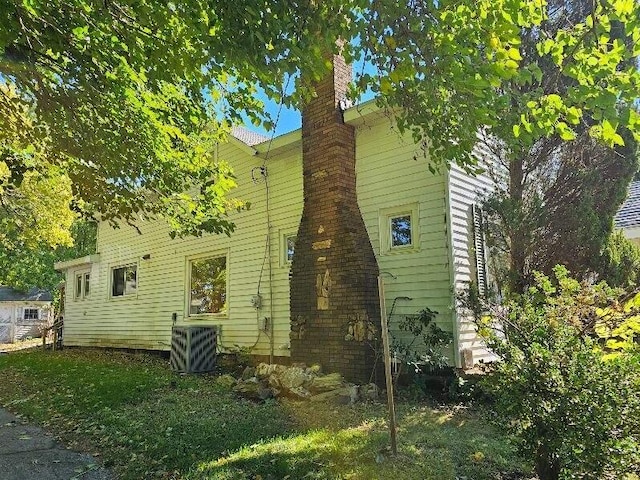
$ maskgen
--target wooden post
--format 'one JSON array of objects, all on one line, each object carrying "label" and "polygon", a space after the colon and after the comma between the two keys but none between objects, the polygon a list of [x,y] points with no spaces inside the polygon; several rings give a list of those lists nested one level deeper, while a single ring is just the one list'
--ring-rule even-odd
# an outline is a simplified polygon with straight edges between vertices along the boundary
[{"label": "wooden post", "polygon": [[396,425],[395,406],[394,400],[393,383],[391,373],[391,359],[389,341],[389,336],[387,318],[385,303],[384,284],[382,276],[378,276],[378,284],[381,319],[381,332],[383,344],[383,350],[385,369],[385,375],[387,395],[387,400],[389,412],[389,422],[391,445],[391,450],[393,455],[397,455]]}]

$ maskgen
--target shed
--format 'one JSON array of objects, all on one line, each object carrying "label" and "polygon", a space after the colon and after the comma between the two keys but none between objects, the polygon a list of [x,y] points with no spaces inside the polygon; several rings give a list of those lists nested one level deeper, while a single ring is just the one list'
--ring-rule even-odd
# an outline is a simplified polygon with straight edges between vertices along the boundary
[{"label": "shed", "polygon": [[42,289],[33,288],[27,292],[21,292],[7,286],[0,286],[0,343],[11,343],[31,337],[38,337],[44,323],[49,322],[52,302],[52,296],[50,292]]}]

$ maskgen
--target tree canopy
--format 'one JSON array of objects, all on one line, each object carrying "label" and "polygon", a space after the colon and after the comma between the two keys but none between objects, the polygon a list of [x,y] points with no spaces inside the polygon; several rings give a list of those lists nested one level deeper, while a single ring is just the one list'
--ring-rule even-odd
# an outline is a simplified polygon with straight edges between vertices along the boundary
[{"label": "tree canopy", "polygon": [[[51,244],[69,243],[68,228],[75,212],[105,220],[165,217],[177,235],[232,231],[233,225],[226,213],[244,204],[227,196],[235,184],[230,166],[209,156],[213,142],[220,141],[242,114],[269,127],[271,121],[254,92],[260,86],[270,98],[297,106],[312,94],[309,85],[328,71],[327,53],[341,51],[348,60],[359,59],[376,67],[376,73],[356,72],[354,93],[371,87],[381,105],[393,108],[401,131],[409,130],[436,166],[454,161],[473,169],[476,159],[470,154],[480,127],[511,131],[509,142],[531,143],[549,134],[570,140],[586,116],[593,120],[587,131],[594,138],[611,146],[622,143],[622,127],[639,137],[640,117],[632,105],[640,88],[640,74],[629,62],[640,50],[639,7],[633,0],[598,0],[593,14],[548,36],[540,35],[539,25],[563,11],[556,4],[530,0],[430,0],[400,3],[384,0],[274,2],[193,0],[163,3],[125,0],[12,1],[0,0],[0,221],[13,227],[20,241],[28,241],[25,227],[34,212],[44,212],[35,236]],[[501,90],[506,81],[528,87],[530,93],[519,106],[519,117],[504,117],[513,100]],[[534,52],[521,49],[524,30],[538,36]],[[561,77],[571,79],[570,87],[558,92],[544,87]],[[293,76],[297,87],[292,95],[283,95],[283,78]],[[546,78],[540,63],[554,62],[556,78]],[[43,227],[57,224],[58,230]]]}]

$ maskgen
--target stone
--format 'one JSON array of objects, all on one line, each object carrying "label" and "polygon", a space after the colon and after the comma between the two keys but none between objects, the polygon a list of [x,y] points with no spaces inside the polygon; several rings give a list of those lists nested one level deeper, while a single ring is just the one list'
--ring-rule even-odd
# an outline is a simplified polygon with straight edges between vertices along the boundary
[{"label": "stone", "polygon": [[314,375],[318,375],[322,373],[322,369],[321,365],[317,364],[314,364],[307,368],[307,372]]},{"label": "stone", "polygon": [[311,397],[311,393],[308,390],[301,386],[299,386],[288,390],[288,394],[289,396],[294,398],[307,400]]},{"label": "stone", "polygon": [[378,401],[380,393],[378,386],[374,383],[370,383],[360,387],[360,395],[363,400],[370,401]]},{"label": "stone", "polygon": [[254,367],[248,366],[244,369],[244,370],[241,376],[242,381],[243,380],[247,380],[253,377],[255,377],[256,373],[256,369]]},{"label": "stone", "polygon": [[252,400],[265,400],[269,398],[273,398],[274,394],[272,390],[261,383],[262,382],[247,380],[249,381],[239,382],[233,389],[234,392],[243,397]]},{"label": "stone", "polygon": [[313,392],[324,392],[337,389],[343,386],[344,380],[340,373],[333,373],[322,376],[316,376],[310,384],[309,389]]},{"label": "stone", "polygon": [[237,381],[234,377],[228,374],[226,374],[216,377],[214,381],[216,385],[226,389],[230,389],[236,385]]},{"label": "stone", "polygon": [[314,379],[309,375],[303,369],[299,367],[290,367],[279,377],[281,385],[286,389],[291,390],[300,387],[304,385],[309,385]]},{"label": "stone", "polygon": [[347,404],[351,403],[352,388],[348,386],[316,394],[310,397],[310,401],[313,402],[329,403],[338,404]]}]

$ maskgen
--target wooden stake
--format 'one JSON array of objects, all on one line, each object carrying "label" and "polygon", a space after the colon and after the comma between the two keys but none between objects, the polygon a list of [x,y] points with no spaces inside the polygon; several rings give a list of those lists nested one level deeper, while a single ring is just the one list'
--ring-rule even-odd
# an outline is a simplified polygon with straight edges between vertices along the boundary
[{"label": "wooden stake", "polygon": [[391,373],[391,361],[388,326],[385,302],[384,285],[382,277],[378,275],[378,281],[379,297],[381,317],[381,331],[383,346],[383,352],[385,368],[385,375],[387,395],[387,400],[389,412],[389,422],[391,445],[391,450],[393,455],[397,455],[396,425],[395,406],[393,388],[393,383]]}]

